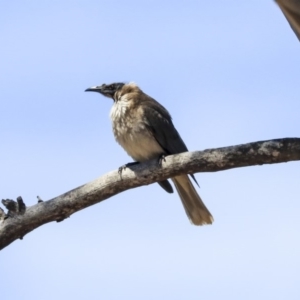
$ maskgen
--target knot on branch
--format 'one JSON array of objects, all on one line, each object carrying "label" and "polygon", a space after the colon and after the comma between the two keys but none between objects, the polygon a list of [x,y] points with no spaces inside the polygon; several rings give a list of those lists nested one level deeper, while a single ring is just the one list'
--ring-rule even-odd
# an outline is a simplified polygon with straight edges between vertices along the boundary
[{"label": "knot on branch", "polygon": [[13,217],[17,215],[22,215],[24,214],[26,210],[26,206],[21,196],[19,196],[16,201],[9,199],[2,199],[2,204],[6,207],[8,211],[6,215],[2,209],[0,211],[0,220],[1,218],[5,219],[9,217]]}]

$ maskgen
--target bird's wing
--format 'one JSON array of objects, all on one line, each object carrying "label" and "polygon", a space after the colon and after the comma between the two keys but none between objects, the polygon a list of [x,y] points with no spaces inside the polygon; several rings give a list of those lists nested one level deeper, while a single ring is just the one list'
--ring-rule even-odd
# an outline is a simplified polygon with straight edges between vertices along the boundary
[{"label": "bird's wing", "polygon": [[[178,132],[174,126],[170,115],[166,109],[153,99],[152,99],[143,105],[144,122],[147,128],[151,133],[155,139],[164,150],[166,154],[176,154],[189,151],[181,138]],[[200,186],[192,173],[190,175],[197,185]]]},{"label": "bird's wing", "polygon": [[[148,102],[147,105],[143,105],[144,118],[144,122],[147,128],[151,133],[155,139],[164,150],[166,154],[175,154],[189,151],[173,124],[172,119],[170,115],[166,109],[154,100]],[[198,186],[199,186],[198,182],[193,174],[189,174],[193,179]]]},{"label": "bird's wing", "polygon": [[151,133],[155,139],[164,150],[166,154],[175,154],[184,152],[189,151],[174,126],[170,115],[159,103],[153,100],[143,106],[144,122],[147,128]]},{"label": "bird's wing", "polygon": [[275,0],[281,9],[289,23],[299,40],[300,40],[300,0]]}]

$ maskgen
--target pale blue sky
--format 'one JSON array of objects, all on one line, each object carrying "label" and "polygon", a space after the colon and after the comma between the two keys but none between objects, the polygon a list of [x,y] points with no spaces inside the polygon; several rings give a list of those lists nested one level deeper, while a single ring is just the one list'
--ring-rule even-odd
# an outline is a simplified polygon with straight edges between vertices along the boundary
[{"label": "pale blue sky", "polygon": [[[275,2],[256,0],[243,2],[231,1],[130,1],[13,1],[0,4],[0,23],[1,147],[0,198],[15,198],[21,194],[27,205],[35,205],[37,195],[46,200],[92,180],[131,160],[114,140],[108,115],[112,104],[109,99],[83,91],[89,86],[117,81],[135,81],[146,92],[163,104],[171,113],[177,128],[190,150],[199,150],[275,138],[299,137],[300,119],[300,44]],[[245,300],[250,299],[299,299],[300,240],[299,161],[285,164],[244,168],[215,173],[196,174],[201,187],[199,192],[215,218],[214,226],[198,227],[190,225],[177,195],[166,194],[157,184],[128,191],[74,215],[62,222],[45,225],[1,251],[1,298],[8,300],[89,299],[128,299],[132,300],[165,299]]]}]

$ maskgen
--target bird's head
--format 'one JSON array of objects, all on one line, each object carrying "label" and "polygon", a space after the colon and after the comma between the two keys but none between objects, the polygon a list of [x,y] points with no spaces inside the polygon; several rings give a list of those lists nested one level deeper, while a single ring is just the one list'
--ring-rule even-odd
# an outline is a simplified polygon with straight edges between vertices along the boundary
[{"label": "bird's head", "polygon": [[122,87],[126,84],[124,83],[114,83],[110,84],[103,84],[99,86],[95,86],[88,88],[84,91],[89,91],[96,92],[100,93],[105,96],[111,98],[115,100],[115,93],[122,89]]}]

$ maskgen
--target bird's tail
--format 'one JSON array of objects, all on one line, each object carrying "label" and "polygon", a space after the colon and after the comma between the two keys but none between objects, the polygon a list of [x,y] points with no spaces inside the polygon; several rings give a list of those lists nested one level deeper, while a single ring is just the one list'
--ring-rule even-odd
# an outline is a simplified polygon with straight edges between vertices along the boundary
[{"label": "bird's tail", "polygon": [[212,224],[213,218],[209,211],[204,204],[194,187],[188,176],[189,175],[181,175],[173,178],[172,179],[178,192],[187,215],[191,222],[195,225]]}]

